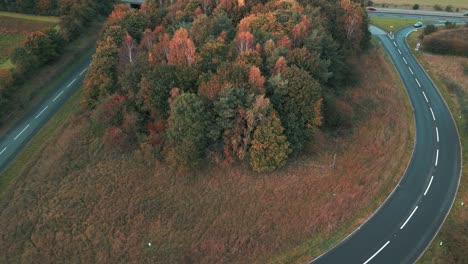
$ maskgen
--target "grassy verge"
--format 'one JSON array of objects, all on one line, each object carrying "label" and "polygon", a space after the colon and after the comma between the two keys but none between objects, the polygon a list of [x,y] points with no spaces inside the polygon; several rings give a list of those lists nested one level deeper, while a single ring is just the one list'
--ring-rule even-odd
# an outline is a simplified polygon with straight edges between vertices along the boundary
[{"label": "grassy verge", "polygon": [[[273,263],[304,263],[309,261],[313,258],[322,254],[337,244],[360,226],[379,208],[395,187],[395,181],[388,181],[374,200],[348,221],[340,226],[339,228],[330,234],[324,233],[319,233],[313,238],[295,247],[276,258]],[[414,120],[408,95],[403,83],[398,77],[398,88],[405,94],[405,100],[403,100],[404,110],[407,120],[412,120],[409,124],[407,138],[413,140],[415,131]],[[391,173],[393,179],[399,180],[406,168],[413,150],[413,144],[407,144],[399,164],[397,165]],[[381,45],[375,37],[372,37],[371,41],[374,46],[381,50]],[[393,65],[386,52],[384,55],[385,59],[389,65]],[[391,68],[395,76],[399,76],[396,70],[393,66]]]},{"label": "grassy verge", "polygon": [[8,12],[0,11],[0,16],[16,18],[23,19],[33,20],[37,21],[55,23],[59,23],[60,19],[60,18],[52,16],[41,16],[26,14],[16,13],[12,12]]},{"label": "grassy verge", "polygon": [[4,171],[0,173],[0,200],[3,196],[5,191],[12,181],[21,174],[28,163],[33,162],[38,159],[44,147],[47,146],[51,139],[55,138],[59,130],[57,130],[69,120],[69,117],[77,113],[81,109],[80,105],[81,89],[73,95],[44,126],[34,137],[28,145],[24,147],[22,151],[17,156]]},{"label": "grassy verge", "polygon": [[434,5],[439,4],[444,10],[447,5],[451,5],[456,12],[456,8],[468,9],[468,3],[464,0],[447,0],[443,1],[437,0],[420,0],[416,1],[398,0],[374,0],[374,6],[379,7],[385,4],[385,7],[403,9],[412,9],[414,4],[418,4],[420,10],[434,11]]},{"label": "grassy verge", "polygon": [[[419,21],[424,22],[424,20],[408,19],[390,18],[374,17],[370,17],[370,24],[377,26],[387,31],[395,31],[402,27],[414,24]],[[393,30],[391,27],[389,26],[393,26]]]}]

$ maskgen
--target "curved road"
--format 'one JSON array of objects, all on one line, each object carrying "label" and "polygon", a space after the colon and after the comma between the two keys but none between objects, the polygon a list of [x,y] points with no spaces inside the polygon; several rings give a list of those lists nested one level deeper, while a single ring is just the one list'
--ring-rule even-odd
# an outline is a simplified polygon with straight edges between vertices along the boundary
[{"label": "curved road", "polygon": [[48,95],[44,97],[41,101],[12,128],[0,137],[0,173],[4,170],[10,161],[15,158],[17,154],[35,135],[46,122],[53,116],[72,94],[80,88],[84,78],[86,70],[91,61],[91,56],[84,59],[84,62],[74,67],[71,72],[66,76],[62,82],[56,85]]},{"label": "curved road", "polygon": [[459,182],[461,166],[461,152],[458,134],[449,110],[432,82],[413,56],[405,40],[408,34],[414,29],[410,26],[394,32],[394,39],[390,39],[385,32],[376,28],[371,29],[372,33],[379,39],[391,58],[408,92],[413,109],[416,125],[416,140],[412,157],[406,171],[399,184],[375,214],[361,227],[331,250],[311,262],[314,263],[365,263],[414,263],[427,248],[443,223],[452,205]]}]

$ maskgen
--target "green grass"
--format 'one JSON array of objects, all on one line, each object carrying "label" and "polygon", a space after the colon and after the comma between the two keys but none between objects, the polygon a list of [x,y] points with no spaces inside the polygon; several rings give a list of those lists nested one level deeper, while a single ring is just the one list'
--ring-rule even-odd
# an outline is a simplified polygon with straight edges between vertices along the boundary
[{"label": "green grass", "polygon": [[0,66],[4,62],[13,48],[18,46],[25,37],[25,35],[23,34],[0,33]]},{"label": "green grass", "polygon": [[4,60],[4,61],[0,63],[0,69],[6,69],[6,70],[14,68],[15,66],[11,61],[10,59],[8,59]]},{"label": "green grass", "polygon": [[0,16],[9,17],[15,18],[32,20],[45,22],[54,23],[59,23],[60,19],[58,17],[48,16],[40,16],[25,14],[9,12],[0,11]]},{"label": "green grass", "polygon": [[55,138],[59,128],[69,120],[69,117],[80,111],[80,101],[82,88],[78,90],[57,112],[42,128],[33,138],[31,142],[25,147],[20,152],[4,171],[0,173],[0,200],[2,198],[12,181],[21,175],[22,171],[30,161],[37,160],[42,153],[42,150],[47,146],[47,142],[51,142],[51,139]]},{"label": "green grass", "polygon": [[381,4],[391,4],[403,6],[408,6],[412,7],[414,4],[418,4],[421,6],[427,6],[431,7],[435,5],[436,4],[438,4],[444,8],[448,5],[451,5],[456,8],[457,7],[468,7],[468,1],[464,0],[442,0],[444,1],[438,0],[414,0],[410,1],[406,0],[374,0],[375,6],[379,6]]},{"label": "green grass", "polygon": [[391,31],[395,31],[402,27],[415,24],[415,23],[420,21],[424,23],[424,20],[408,19],[390,18],[374,17],[370,17],[370,22],[371,24],[379,27],[387,31],[391,30],[390,26],[393,25],[393,30]]}]

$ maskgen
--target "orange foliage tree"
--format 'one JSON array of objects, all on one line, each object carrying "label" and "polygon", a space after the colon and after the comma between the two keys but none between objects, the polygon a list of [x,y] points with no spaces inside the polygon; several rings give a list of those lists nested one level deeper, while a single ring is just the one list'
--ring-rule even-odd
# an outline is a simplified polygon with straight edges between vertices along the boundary
[{"label": "orange foliage tree", "polygon": [[197,60],[196,48],[191,39],[189,38],[187,30],[182,28],[177,30],[169,44],[168,64],[172,64],[185,65],[192,66]]}]

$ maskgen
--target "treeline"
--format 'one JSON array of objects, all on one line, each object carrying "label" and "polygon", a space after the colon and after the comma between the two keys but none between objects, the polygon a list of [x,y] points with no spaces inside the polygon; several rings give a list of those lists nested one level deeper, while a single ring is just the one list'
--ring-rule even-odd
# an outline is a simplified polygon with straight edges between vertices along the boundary
[{"label": "treeline", "polygon": [[271,171],[284,165],[290,155],[298,154],[312,138],[313,132],[321,126],[333,127],[339,125],[340,119],[334,111],[334,97],[342,91],[353,77],[346,64],[346,58],[367,48],[369,42],[368,21],[361,5],[348,0],[336,1],[296,1],[290,0],[260,1],[224,0],[220,1],[200,0],[159,1],[150,0],[139,10],[130,10],[126,5],[117,5],[107,20],[85,80],[83,104],[89,110],[92,131],[102,137],[106,149],[121,150],[140,145],[148,147],[176,168],[185,171],[198,167],[208,158],[212,161],[227,164],[237,161],[247,161],[255,171]]},{"label": "treeline", "polygon": [[15,86],[20,85],[26,77],[36,71],[41,67],[59,57],[63,50],[66,44],[76,38],[86,30],[90,23],[100,16],[107,16],[111,11],[114,0],[97,1],[85,0],[23,0],[11,1],[7,0],[0,3],[0,10],[4,10],[35,14],[60,15],[59,29],[51,28],[41,31],[30,33],[24,41],[21,46],[12,51],[9,57],[15,66],[8,77],[0,83],[0,115],[5,114],[9,106],[10,99],[15,96]]}]

